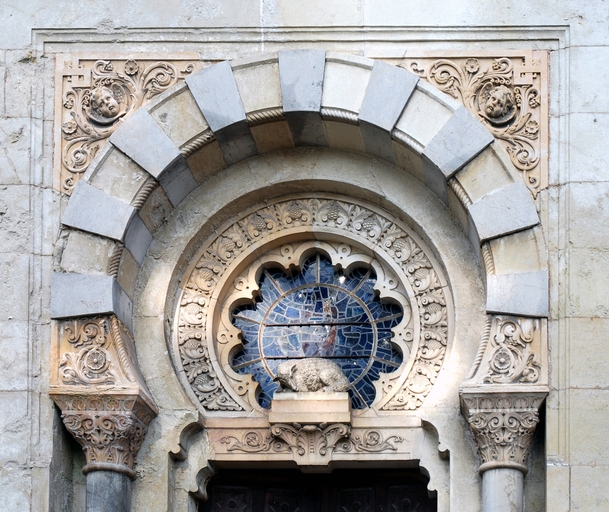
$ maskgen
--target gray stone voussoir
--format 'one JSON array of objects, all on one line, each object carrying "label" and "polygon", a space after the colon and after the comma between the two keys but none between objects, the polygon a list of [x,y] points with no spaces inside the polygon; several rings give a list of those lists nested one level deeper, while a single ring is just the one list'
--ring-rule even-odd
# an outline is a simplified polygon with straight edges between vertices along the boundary
[{"label": "gray stone voussoir", "polygon": [[325,66],[325,52],[321,50],[285,50],[278,52],[279,69],[283,108],[284,112],[320,112],[321,107]]},{"label": "gray stone voussoir", "polygon": [[70,273],[56,273],[51,274],[51,318],[56,319],[74,318],[107,314],[115,314],[131,332],[132,330],[132,302],[117,282],[115,278],[111,276]]},{"label": "gray stone voussoir", "polygon": [[152,235],[137,212],[132,218],[126,231],[124,242],[125,246],[131,253],[135,259],[140,265],[142,264],[148,249],[153,239]]},{"label": "gray stone voussoir", "polygon": [[62,223],[67,226],[103,236],[122,242],[127,228],[136,211],[132,206],[88,184],[81,179],[74,189],[62,218]]},{"label": "gray stone voussoir", "polygon": [[198,186],[198,184],[185,159],[181,157],[162,173],[158,179],[159,183],[166,193],[170,201],[174,207],[180,204],[183,199],[193,190]]},{"label": "gray stone voussoir", "polygon": [[549,309],[548,270],[541,271],[487,276],[487,303],[486,308],[488,313],[518,315],[533,317],[547,317]]},{"label": "gray stone voussoir", "polygon": [[453,175],[468,162],[494,141],[493,135],[464,107],[459,107],[453,115],[426,146],[422,152],[423,156],[439,169],[447,179]]},{"label": "gray stone voussoir", "polygon": [[533,200],[524,182],[519,181],[507,185],[484,196],[468,207],[468,212],[476,229],[481,242],[502,236],[535,226],[540,222]]},{"label": "gray stone voussoir", "polygon": [[279,69],[283,108],[294,142],[296,146],[328,146],[327,138],[321,117],[321,110],[326,53],[321,50],[286,50],[278,52]]},{"label": "gray stone voussoir", "polygon": [[246,114],[231,67],[228,61],[224,61],[205,68],[198,72],[187,77],[186,82],[196,102],[213,132],[216,132],[234,124],[246,121]]},{"label": "gray stone voussoir", "polygon": [[171,140],[145,108],[140,108],[129,117],[110,137],[110,142],[128,156],[149,173],[158,180],[166,169],[170,168],[183,157],[179,149]]},{"label": "gray stone voussoir", "polygon": [[386,131],[391,132],[395,126],[407,102],[414,90],[419,79],[416,75],[401,68],[379,61],[375,61],[359,114],[359,120],[368,123]]}]

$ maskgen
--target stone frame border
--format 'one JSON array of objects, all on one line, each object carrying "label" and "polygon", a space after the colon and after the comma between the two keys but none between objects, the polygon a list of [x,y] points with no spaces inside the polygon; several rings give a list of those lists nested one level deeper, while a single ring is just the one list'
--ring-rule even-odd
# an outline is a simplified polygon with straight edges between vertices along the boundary
[{"label": "stone frame border", "polygon": [[[150,197],[162,198],[169,212],[212,174],[257,154],[301,146],[322,146],[362,153],[391,163],[421,181],[445,203],[463,229],[486,269],[486,313],[531,318],[548,317],[548,274],[545,245],[535,204],[518,174],[488,131],[463,107],[407,71],[379,61],[318,50],[287,50],[255,58],[216,64],[198,72],[125,119],[93,162],[74,190],[61,219],[64,229],[56,254],[57,263],[51,286],[51,318],[57,320],[105,315],[115,316],[132,332],[132,296],[138,272],[158,227],[148,210]],[[149,177],[135,190],[114,185],[127,168]],[[502,476],[502,467],[521,473],[522,468],[508,468],[510,461],[496,460],[492,467],[484,467],[483,483]],[[545,381],[533,387],[503,387],[505,393],[547,393]],[[78,259],[86,243],[98,248],[87,262]],[[460,395],[464,401],[479,389],[465,387]],[[180,111],[188,112],[194,122],[181,124]],[[484,386],[484,394],[500,393],[498,386]],[[73,254],[71,268],[64,267],[61,258]],[[94,234],[93,240],[83,241],[82,233]],[[532,434],[536,423],[535,417],[528,431]]]}]

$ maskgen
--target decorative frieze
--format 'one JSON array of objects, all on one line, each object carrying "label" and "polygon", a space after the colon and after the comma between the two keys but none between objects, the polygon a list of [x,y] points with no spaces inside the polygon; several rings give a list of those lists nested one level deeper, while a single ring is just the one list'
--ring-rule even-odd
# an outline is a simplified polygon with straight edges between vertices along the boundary
[{"label": "decorative frieze", "polygon": [[517,391],[503,393],[486,391],[479,388],[477,392],[461,390],[461,404],[462,412],[468,423],[476,441],[478,453],[481,459],[480,472],[501,467],[518,469],[526,474],[527,470],[526,462],[535,429],[539,421],[539,408],[548,393],[540,390],[535,392]]},{"label": "decorative frieze", "polygon": [[264,430],[246,430],[236,434],[221,437],[217,452],[239,453],[263,456],[268,454],[289,456],[300,465],[313,466],[319,465],[326,466],[332,459],[332,453],[345,454],[350,453],[367,454],[398,453],[398,445],[404,442],[404,437],[392,432],[387,433],[384,429],[361,429],[353,430],[349,424],[344,423],[320,424],[277,423]]},{"label": "decorative frieze", "polygon": [[56,168],[60,168],[60,191],[69,194],[82,176],[97,153],[124,119],[138,108],[203,67],[203,63],[190,54],[182,57],[169,59],[161,58],[91,59],[75,57],[58,56],[56,86],[60,94],[56,108],[60,127],[58,131]]},{"label": "decorative frieze", "polygon": [[437,55],[404,58],[401,65],[463,104],[483,123],[506,151],[515,167],[521,172],[525,183],[534,196],[541,190],[547,187],[547,160],[544,156],[547,152],[548,129],[547,52],[508,52],[498,55],[479,54],[467,56],[441,57]]},{"label": "decorative frieze", "polygon": [[129,333],[115,316],[88,317],[58,322],[56,335],[54,340],[50,395],[62,411],[62,418],[66,427],[82,447],[88,464],[82,469],[85,473],[96,470],[109,470],[121,472],[135,478],[133,463],[146,434],[148,425],[157,413],[157,409],[139,371],[135,356],[133,341]]}]

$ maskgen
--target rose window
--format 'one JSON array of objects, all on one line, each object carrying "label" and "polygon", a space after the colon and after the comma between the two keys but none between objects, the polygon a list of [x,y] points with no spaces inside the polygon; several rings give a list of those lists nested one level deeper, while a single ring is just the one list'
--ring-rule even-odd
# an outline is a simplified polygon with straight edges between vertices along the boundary
[{"label": "rose window", "polygon": [[330,260],[319,253],[303,260],[299,270],[288,274],[284,269],[264,268],[258,282],[259,292],[255,302],[239,306],[232,311],[232,322],[241,332],[242,348],[236,352],[232,360],[232,369],[241,374],[251,374],[260,385],[258,400],[262,407],[268,408],[274,392],[278,386],[274,379],[277,367],[282,361],[312,357],[327,358],[338,364],[350,382],[349,392],[353,408],[360,409],[370,406],[377,395],[374,383],[383,374],[394,372],[402,364],[403,354],[392,341],[393,329],[402,321],[404,314],[402,307],[395,303],[381,300],[375,291],[376,275],[372,269],[363,267],[356,268],[344,274],[334,268]]}]

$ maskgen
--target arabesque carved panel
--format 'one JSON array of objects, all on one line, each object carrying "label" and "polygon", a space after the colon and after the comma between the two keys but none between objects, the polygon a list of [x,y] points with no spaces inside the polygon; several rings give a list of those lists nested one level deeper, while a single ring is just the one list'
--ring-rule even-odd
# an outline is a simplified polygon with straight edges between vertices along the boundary
[{"label": "arabesque carved panel", "polygon": [[470,110],[487,128],[506,151],[515,167],[521,172],[525,183],[535,197],[540,190],[547,188],[548,104],[548,91],[547,52],[507,52],[503,55],[491,56],[487,54],[448,56],[407,56],[400,65],[454,98]]},{"label": "arabesque carved panel", "polygon": [[177,59],[147,56],[130,58],[114,58],[98,59],[73,57],[72,61],[66,56],[58,56],[57,67],[57,89],[61,92],[60,103],[56,108],[58,123],[56,146],[56,167],[60,168],[60,191],[69,194],[78,181],[83,176],[92,160],[123,120],[138,108],[203,67],[203,63],[191,54]]}]

